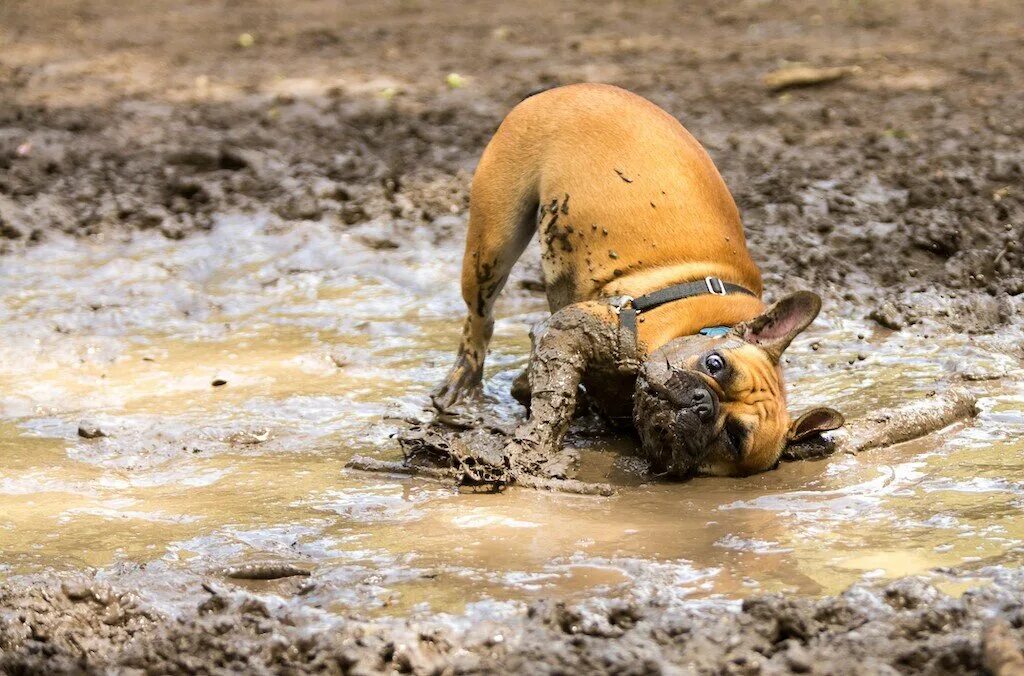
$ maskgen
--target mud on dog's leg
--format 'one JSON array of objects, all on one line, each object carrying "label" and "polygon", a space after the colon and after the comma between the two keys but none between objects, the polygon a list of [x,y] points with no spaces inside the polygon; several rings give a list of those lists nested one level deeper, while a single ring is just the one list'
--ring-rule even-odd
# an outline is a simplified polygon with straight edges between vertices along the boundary
[{"label": "mud on dog's leg", "polygon": [[546,476],[560,476],[565,469],[562,444],[572,418],[580,402],[581,384],[588,371],[596,367],[635,374],[637,366],[635,342],[631,333],[624,352],[622,330],[610,305],[602,301],[579,303],[562,309],[537,326],[531,336],[533,344],[528,372],[530,394],[529,417],[516,431],[504,450],[507,464],[521,472]]},{"label": "mud on dog's leg", "polygon": [[478,171],[472,192],[469,228],[462,270],[462,295],[468,309],[455,363],[444,381],[432,394],[434,405],[441,410],[446,409],[480,386],[487,349],[493,330],[493,305],[516,261],[522,253],[536,229],[536,202],[530,200],[528,194],[515,199],[516,190],[510,195],[500,195],[490,187],[478,188],[478,181],[487,176],[488,168],[483,165]]},{"label": "mud on dog's leg", "polygon": [[575,323],[565,327],[559,326],[557,320],[564,310],[552,317],[553,323],[535,340],[528,371],[530,394],[529,419],[519,426],[505,450],[510,465],[532,474],[546,474],[545,465],[555,460],[577,405],[580,384],[587,369],[592,352],[585,332]]}]

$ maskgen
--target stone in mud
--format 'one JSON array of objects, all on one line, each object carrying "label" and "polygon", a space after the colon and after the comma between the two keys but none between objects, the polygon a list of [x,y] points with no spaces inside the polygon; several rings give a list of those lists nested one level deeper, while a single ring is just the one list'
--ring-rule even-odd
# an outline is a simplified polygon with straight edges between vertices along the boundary
[{"label": "stone in mud", "polygon": [[162,235],[172,240],[181,240],[196,229],[195,221],[190,214],[183,213],[175,216],[169,215],[163,219],[158,229]]},{"label": "stone in mud", "polygon": [[84,420],[79,422],[77,433],[79,437],[87,439],[94,439],[108,436],[107,432],[103,430],[100,426],[93,422],[86,420]]},{"label": "stone in mud", "polygon": [[170,153],[167,157],[168,163],[175,165],[181,165],[188,166],[201,171],[209,171],[218,167],[218,153],[210,148],[198,147],[189,147]]},{"label": "stone in mud", "polygon": [[871,311],[869,317],[885,328],[896,331],[902,330],[906,326],[906,321],[896,308],[893,303],[887,301]]},{"label": "stone in mud", "polygon": [[315,220],[320,218],[323,212],[317,199],[311,192],[302,192],[289,198],[282,204],[275,209],[276,213],[283,218],[293,220]]}]

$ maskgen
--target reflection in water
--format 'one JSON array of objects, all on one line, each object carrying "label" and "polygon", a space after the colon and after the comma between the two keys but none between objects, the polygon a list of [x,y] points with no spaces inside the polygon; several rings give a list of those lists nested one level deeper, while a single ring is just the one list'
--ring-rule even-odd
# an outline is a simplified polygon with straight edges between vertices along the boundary
[{"label": "reflection in water", "polygon": [[[354,453],[397,456],[391,434],[403,418],[422,417],[426,391],[443,376],[457,338],[461,303],[455,283],[459,252],[422,241],[383,255],[319,224],[274,231],[257,222],[236,220],[180,243],[142,236],[128,244],[58,240],[3,260],[0,269],[0,570],[12,574],[92,566],[139,578],[147,594],[172,600],[198,577],[243,560],[277,558],[315,563],[312,579],[238,584],[300,598],[318,608],[391,612],[423,609],[501,613],[504,602],[553,595],[571,597],[632,587],[671,601],[736,598],[758,591],[834,592],[859,579],[925,572],[938,566],[1018,561],[1024,530],[1019,514],[1024,501],[1024,389],[1015,362],[957,336],[924,340],[825,316],[790,351],[793,408],[829,402],[853,416],[926,392],[965,363],[1014,376],[978,385],[986,394],[979,423],[886,451],[800,463],[747,479],[702,479],[683,484],[643,484],[630,469],[628,442],[604,438],[588,442],[582,476],[624,485],[617,496],[607,500],[513,490],[501,495],[461,494],[429,482],[346,472],[343,463]],[[526,358],[528,325],[545,314],[542,300],[514,295],[502,304],[487,387],[506,415],[518,414],[506,388]],[[76,434],[84,418],[108,435],[86,440]]]}]

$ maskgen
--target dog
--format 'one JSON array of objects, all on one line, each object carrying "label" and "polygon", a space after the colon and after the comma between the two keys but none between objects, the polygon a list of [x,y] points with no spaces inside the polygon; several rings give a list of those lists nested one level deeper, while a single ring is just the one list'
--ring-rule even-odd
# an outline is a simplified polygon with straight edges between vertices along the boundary
[{"label": "dog", "polygon": [[783,351],[817,316],[822,302],[814,292],[796,292],[767,307],[763,301],[761,273],[748,252],[738,208],[709,155],[675,118],[644,98],[608,84],[578,84],[551,89],[524,99],[508,114],[482,154],[472,182],[468,232],[461,276],[462,294],[468,310],[454,367],[431,397],[442,412],[480,389],[487,345],[493,330],[493,306],[512,268],[535,233],[539,232],[544,280],[551,316],[532,331],[533,347],[526,374],[517,381],[520,399],[529,405],[529,417],[508,441],[507,458],[525,450],[540,455],[560,447],[582,389],[611,420],[631,420],[654,471],[675,478],[708,475],[746,476],[774,467],[787,443],[842,426],[844,417],[832,408],[816,407],[792,419],[788,412],[781,363]]}]

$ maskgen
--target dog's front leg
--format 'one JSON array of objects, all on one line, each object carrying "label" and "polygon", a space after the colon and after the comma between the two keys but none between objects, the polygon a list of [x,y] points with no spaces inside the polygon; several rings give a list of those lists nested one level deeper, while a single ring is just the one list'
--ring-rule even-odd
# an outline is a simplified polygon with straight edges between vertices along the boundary
[{"label": "dog's front leg", "polygon": [[559,461],[562,442],[576,407],[579,387],[587,367],[588,356],[583,337],[576,329],[562,329],[548,326],[536,342],[530,358],[529,377],[531,395],[528,420],[519,425],[505,449],[505,457],[514,470],[543,476],[558,475],[564,472],[564,463]]},{"label": "dog's front leg", "polygon": [[612,361],[620,357],[618,330],[614,315],[606,304],[590,302],[570,306],[557,312],[535,331],[528,372],[530,388],[529,419],[517,428],[505,450],[507,462],[516,470],[542,476],[562,476],[568,468],[562,449],[562,443],[576,408],[580,385],[588,369],[593,365]]}]

